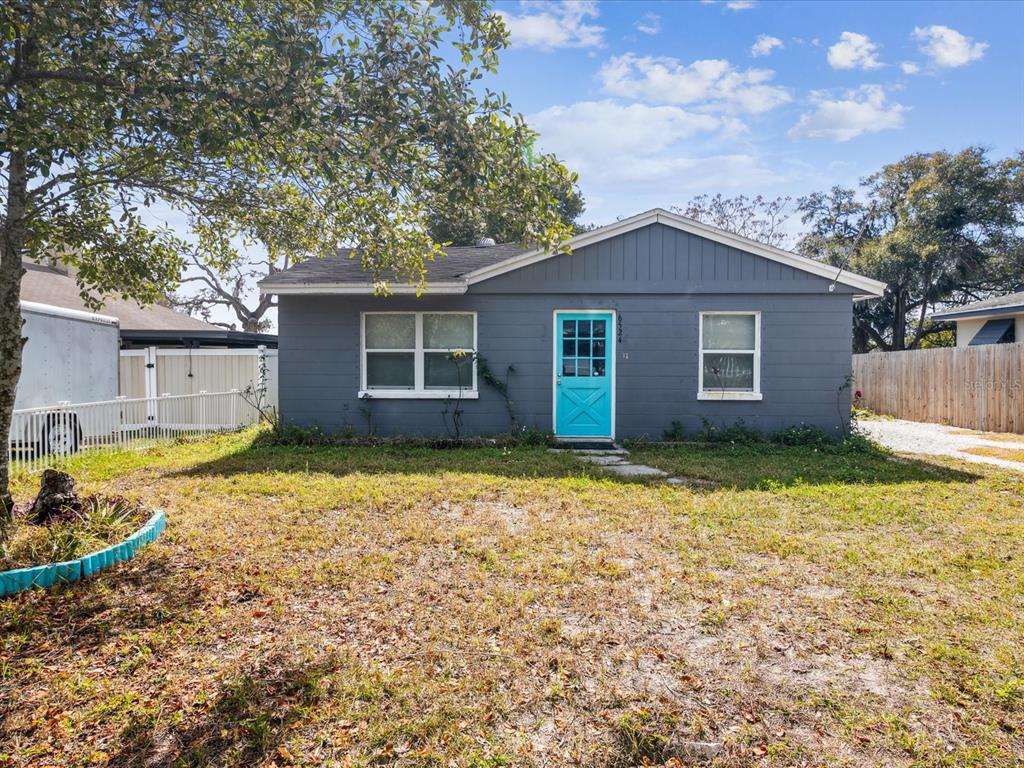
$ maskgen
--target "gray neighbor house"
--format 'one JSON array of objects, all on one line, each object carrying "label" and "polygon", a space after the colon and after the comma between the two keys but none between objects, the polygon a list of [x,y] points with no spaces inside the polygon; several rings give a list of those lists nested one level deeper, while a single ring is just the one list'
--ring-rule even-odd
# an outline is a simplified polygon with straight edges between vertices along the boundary
[{"label": "gray neighbor house", "polygon": [[[378,296],[358,259],[348,255],[304,261],[261,282],[261,291],[279,296],[280,412],[284,423],[342,432],[434,437],[453,434],[453,412],[460,411],[462,436],[508,433],[513,415],[519,428],[534,428],[567,439],[659,438],[677,420],[690,433],[707,421],[727,426],[742,420],[746,426],[766,432],[797,424],[814,425],[839,436],[850,414],[852,302],[881,295],[885,284],[655,208],[569,240],[571,254],[553,254],[506,244],[448,248],[447,255],[427,267],[427,290],[418,297],[413,286],[393,283],[390,296]],[[493,380],[506,381],[509,404]]]}]

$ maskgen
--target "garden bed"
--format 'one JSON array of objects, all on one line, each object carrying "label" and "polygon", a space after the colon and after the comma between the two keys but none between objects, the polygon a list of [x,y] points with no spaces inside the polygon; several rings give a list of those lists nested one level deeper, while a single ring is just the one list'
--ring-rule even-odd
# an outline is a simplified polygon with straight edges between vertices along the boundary
[{"label": "garden bed", "polygon": [[0,551],[0,596],[12,594],[34,587],[47,588],[59,583],[70,583],[91,575],[118,562],[130,559],[143,547],[159,536],[165,526],[165,517],[162,511],[149,513],[141,507],[118,497],[112,498],[89,497],[81,501],[79,509],[70,509],[43,524],[29,521],[27,511],[23,510],[16,514],[14,529],[9,540]]}]

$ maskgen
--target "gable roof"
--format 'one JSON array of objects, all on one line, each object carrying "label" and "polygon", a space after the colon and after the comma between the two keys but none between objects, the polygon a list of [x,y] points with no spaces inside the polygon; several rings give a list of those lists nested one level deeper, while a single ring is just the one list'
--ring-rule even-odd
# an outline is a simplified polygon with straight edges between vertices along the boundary
[{"label": "gable roof", "polygon": [[[764,244],[662,209],[657,208],[578,235],[565,244],[574,250],[656,223],[662,224],[810,273],[855,289],[857,299],[882,296],[886,284],[800,255]],[[476,246],[448,249],[448,256],[428,265],[427,291],[431,293],[464,293],[469,286],[560,254],[540,249],[526,250],[508,244],[499,246]],[[322,260],[330,264],[314,265],[310,259],[260,282],[262,293],[373,293],[374,286],[357,260],[345,257],[345,263],[357,267],[353,274],[351,267],[339,268],[339,257]],[[414,293],[417,286],[395,284],[391,288],[392,293]],[[307,264],[297,280],[287,276]],[[454,266],[444,265],[454,252],[456,257]]]},{"label": "gable roof", "polygon": [[[184,313],[159,305],[141,306],[134,302],[116,298],[107,298],[100,312],[116,317],[122,330],[137,329],[143,330],[204,331],[216,331],[221,329]],[[26,271],[21,283],[21,300],[92,313],[81,298],[80,291],[75,279],[53,268],[33,263],[24,263]]]},{"label": "gable roof", "polygon": [[937,320],[953,320],[977,317],[993,317],[1013,314],[1024,313],[1024,291],[1023,291],[978,301],[965,305],[938,312],[932,313],[930,317]]}]

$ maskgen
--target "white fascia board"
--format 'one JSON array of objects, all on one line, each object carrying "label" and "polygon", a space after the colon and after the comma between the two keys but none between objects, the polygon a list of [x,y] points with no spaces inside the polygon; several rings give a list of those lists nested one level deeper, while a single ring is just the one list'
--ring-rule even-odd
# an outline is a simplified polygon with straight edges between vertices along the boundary
[{"label": "white fascia board", "polygon": [[[260,283],[260,292],[264,295],[375,295],[375,285],[371,283],[314,283],[316,284],[272,285],[266,286]],[[465,282],[444,282],[428,283],[419,293],[427,295],[451,295],[464,294],[468,288]],[[389,295],[408,295],[417,293],[418,286],[405,284],[389,284]]]},{"label": "white fascia board", "polygon": [[40,303],[23,300],[19,302],[21,310],[49,316],[56,316],[107,325],[119,326],[119,318],[112,316],[105,315]]},{"label": "white fascia board", "polygon": [[993,307],[974,310],[949,310],[929,315],[929,319],[947,321],[952,321],[982,319],[1009,319],[1024,315],[1024,305],[1008,305],[1004,307]]},{"label": "white fascia board", "polygon": [[[662,209],[655,209],[579,235],[567,241],[566,245],[574,250],[656,223],[660,223],[819,276],[859,290],[857,298],[870,298],[882,296],[886,287],[885,283],[850,272],[722,230]],[[542,250],[534,250],[495,264],[468,273],[464,279],[471,285],[544,260],[558,254]]]}]

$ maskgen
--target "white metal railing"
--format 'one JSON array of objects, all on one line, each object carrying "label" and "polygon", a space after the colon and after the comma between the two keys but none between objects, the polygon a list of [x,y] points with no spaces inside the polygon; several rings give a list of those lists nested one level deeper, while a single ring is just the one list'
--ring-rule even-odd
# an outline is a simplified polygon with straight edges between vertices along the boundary
[{"label": "white metal railing", "polygon": [[13,463],[31,472],[56,463],[82,450],[140,447],[162,440],[185,436],[198,436],[235,430],[254,424],[259,420],[259,414],[254,406],[245,400],[238,390],[223,392],[113,400],[78,404],[62,403],[55,406],[14,410],[7,455]]}]

